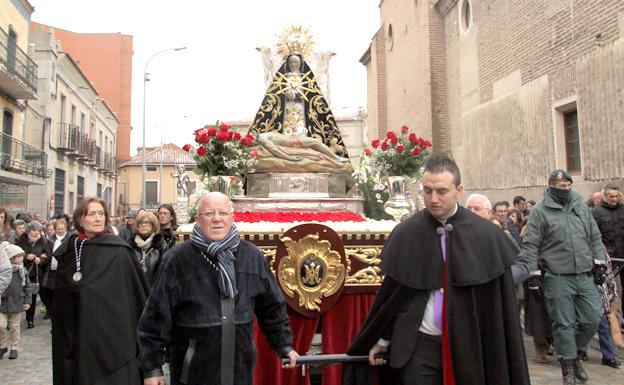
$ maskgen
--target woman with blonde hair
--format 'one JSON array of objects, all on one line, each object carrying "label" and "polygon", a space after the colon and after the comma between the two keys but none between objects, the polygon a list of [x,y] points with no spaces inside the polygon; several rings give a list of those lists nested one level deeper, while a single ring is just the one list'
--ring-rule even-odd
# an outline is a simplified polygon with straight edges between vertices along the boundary
[{"label": "woman with blonde hair", "polygon": [[146,211],[139,211],[135,220],[133,227],[134,236],[130,238],[129,243],[132,248],[146,278],[151,288],[155,281],[163,261],[164,254],[168,249],[167,243],[160,231],[160,221],[153,213]]}]

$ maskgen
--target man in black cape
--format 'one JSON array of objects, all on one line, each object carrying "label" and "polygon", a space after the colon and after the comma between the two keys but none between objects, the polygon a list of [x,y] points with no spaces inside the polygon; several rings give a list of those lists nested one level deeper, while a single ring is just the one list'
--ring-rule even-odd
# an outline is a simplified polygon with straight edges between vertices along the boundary
[{"label": "man in black cape", "polygon": [[[459,206],[457,202],[463,190],[459,169],[452,159],[446,155],[436,155],[427,162],[423,176],[423,194],[427,209],[415,215],[397,226],[384,246],[382,262],[385,278],[364,327],[348,351],[352,355],[368,354],[370,365],[384,365],[387,360],[374,357],[379,353],[390,353],[388,365],[378,367],[378,379],[381,384],[508,385],[521,385],[530,383],[516,305],[515,294],[510,267],[519,252],[515,244],[495,225]],[[373,382],[370,366],[364,364],[344,365],[343,384],[369,384]]]}]

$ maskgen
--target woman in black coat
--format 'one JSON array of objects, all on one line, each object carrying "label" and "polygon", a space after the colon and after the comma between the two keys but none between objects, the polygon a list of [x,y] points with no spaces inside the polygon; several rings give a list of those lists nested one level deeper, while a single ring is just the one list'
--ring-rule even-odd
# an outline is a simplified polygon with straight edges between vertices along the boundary
[{"label": "woman in black coat", "polygon": [[84,198],[73,214],[78,233],[65,238],[54,254],[58,261],[54,299],[55,309],[52,316],[53,385],[138,385],[143,383],[138,361],[137,338],[136,329],[147,295],[147,285],[130,246],[120,238],[107,232],[109,217],[106,202],[96,197]]},{"label": "woman in black coat", "polygon": [[[43,280],[43,275],[50,259],[51,253],[50,243],[42,232],[43,227],[40,222],[33,220],[26,226],[26,230],[16,242],[16,245],[22,248],[25,253],[24,266],[29,273],[29,278],[32,284],[31,290],[32,294],[32,299],[31,306],[26,312],[26,318],[29,329],[34,327],[34,318],[36,310],[37,296],[37,288]],[[43,293],[42,298],[42,302],[47,305],[52,303],[52,298],[46,296],[47,294]]]},{"label": "woman in black coat", "polygon": [[175,210],[171,204],[161,204],[158,209],[157,213],[159,221],[160,227],[160,231],[163,237],[167,244],[167,248],[170,249],[176,244],[176,238],[174,233],[177,227],[177,218]]},{"label": "woman in black coat", "polygon": [[163,261],[165,253],[168,249],[167,243],[160,232],[160,226],[159,221],[153,213],[145,211],[141,211],[137,215],[133,228],[133,236],[129,242],[135,253],[137,260],[141,267],[150,287],[154,284]]}]

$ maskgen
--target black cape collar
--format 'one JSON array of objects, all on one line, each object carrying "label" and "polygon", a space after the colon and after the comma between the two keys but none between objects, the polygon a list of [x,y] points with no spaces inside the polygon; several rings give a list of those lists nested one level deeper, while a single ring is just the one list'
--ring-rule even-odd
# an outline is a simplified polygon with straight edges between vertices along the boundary
[{"label": "black cape collar", "polygon": [[[517,247],[502,230],[495,225],[458,205],[457,212],[446,221],[454,227],[448,234],[448,246],[447,251],[449,284],[456,286],[469,286],[488,282],[501,275],[514,261],[519,251]],[[435,289],[443,286],[443,261],[440,240],[437,230],[442,224],[426,210],[423,210],[398,225],[391,234],[382,251],[382,268],[385,273],[404,285],[418,289]]]}]

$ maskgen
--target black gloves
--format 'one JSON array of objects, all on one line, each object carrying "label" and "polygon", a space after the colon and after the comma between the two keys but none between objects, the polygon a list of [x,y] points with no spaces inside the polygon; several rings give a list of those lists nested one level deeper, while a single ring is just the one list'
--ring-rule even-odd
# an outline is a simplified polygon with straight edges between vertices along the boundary
[{"label": "black gloves", "polygon": [[607,270],[607,266],[604,264],[595,264],[594,266],[593,273],[594,281],[596,285],[601,285],[605,283],[606,282]]},{"label": "black gloves", "polygon": [[543,287],[541,276],[537,275],[532,275],[527,279],[527,283],[529,290],[534,291],[541,295]]}]

